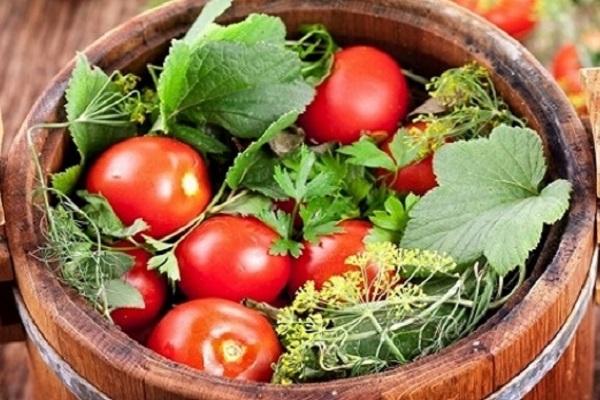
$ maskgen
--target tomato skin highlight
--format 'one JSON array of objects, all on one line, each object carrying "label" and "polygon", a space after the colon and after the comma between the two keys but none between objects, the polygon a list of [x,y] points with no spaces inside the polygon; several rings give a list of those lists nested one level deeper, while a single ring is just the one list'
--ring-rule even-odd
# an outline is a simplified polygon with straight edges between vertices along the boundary
[{"label": "tomato skin highlight", "polygon": [[273,230],[255,218],[224,215],[218,215],[207,220],[187,236],[177,247],[176,254],[180,266],[181,280],[179,285],[183,293],[189,298],[218,297],[238,302],[245,298],[266,302],[274,302],[285,287],[291,271],[291,258],[287,256],[276,256],[269,253],[271,246],[280,237]]},{"label": "tomato skin highlight", "polygon": [[456,3],[482,16],[516,39],[523,40],[534,30],[537,25],[538,19],[536,15],[536,0],[498,0],[488,8],[485,4],[486,0],[455,0]]},{"label": "tomato skin highlight", "polygon": [[392,134],[407,114],[410,100],[409,87],[401,68],[391,56],[375,48],[366,46],[348,47],[336,53],[332,73],[317,89],[316,98],[299,120],[299,125],[304,129],[309,140],[318,143],[334,141],[344,144],[350,144],[358,140],[364,131]]},{"label": "tomato skin highlight", "polygon": [[318,290],[332,276],[341,275],[356,268],[345,263],[347,258],[364,250],[365,246],[363,242],[373,226],[368,222],[361,220],[347,220],[338,224],[345,232],[320,237],[319,243],[315,244],[304,242],[304,249],[302,255],[293,261],[293,266],[288,289],[289,293],[293,295],[305,282],[313,280]]},{"label": "tomato skin highlight", "polygon": [[144,301],[145,306],[143,309],[131,308],[122,308],[116,309],[111,312],[111,317],[114,323],[119,326],[126,332],[130,334],[134,334],[148,327],[159,315],[165,305],[167,297],[167,282],[157,271],[148,269],[148,262],[151,256],[146,251],[139,249],[125,251],[130,255],[134,257],[134,266],[123,276],[123,280],[139,291]]},{"label": "tomato skin highlight", "polygon": [[276,362],[282,351],[276,335],[269,321],[260,313],[228,300],[207,298],[192,301],[176,306],[157,324],[148,341],[148,347],[165,357],[216,376],[263,382],[268,382],[272,375],[271,365]]},{"label": "tomato skin highlight", "polygon": [[86,183],[87,190],[92,193],[99,193],[105,196],[119,218],[128,226],[140,217],[151,227],[145,234],[157,238],[167,235],[182,227],[205,209],[211,197],[211,188],[207,168],[202,157],[188,145],[170,138],[153,136],[142,136],[125,140],[114,145],[100,155],[89,170]]}]

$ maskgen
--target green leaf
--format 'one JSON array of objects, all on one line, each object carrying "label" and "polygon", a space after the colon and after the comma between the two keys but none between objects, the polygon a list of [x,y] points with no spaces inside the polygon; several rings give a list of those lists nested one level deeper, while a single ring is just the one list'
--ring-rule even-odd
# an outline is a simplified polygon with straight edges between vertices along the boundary
[{"label": "green leaf", "polygon": [[52,187],[62,193],[67,195],[71,193],[78,183],[82,173],[83,168],[82,165],[74,165],[61,172],[56,173],[52,175]]},{"label": "green leaf", "polygon": [[275,200],[283,200],[287,198],[277,183],[274,178],[274,169],[279,161],[273,154],[264,148],[262,148],[256,153],[254,161],[250,167],[245,172],[243,180],[239,186],[261,194]]},{"label": "green leaf", "polygon": [[371,243],[379,241],[389,241],[395,243],[399,242],[403,234],[409,219],[408,213],[411,209],[418,201],[419,197],[412,194],[408,195],[405,200],[405,205],[395,194],[391,193],[385,201],[383,210],[376,210],[372,212],[369,218],[374,225],[372,230],[366,240],[366,243]]},{"label": "green leaf", "polygon": [[291,239],[292,229],[293,225],[292,222],[291,215],[281,210],[266,210],[256,216],[260,220],[275,231],[280,237],[279,239],[274,242],[270,249],[270,254],[277,255],[283,255],[290,254],[296,258],[300,256],[302,251],[303,245]]},{"label": "green leaf", "polygon": [[238,188],[243,181],[246,174],[252,166],[260,157],[259,150],[280,132],[293,124],[297,120],[299,113],[292,111],[283,115],[276,121],[271,124],[265,131],[260,138],[251,144],[241,153],[237,156],[232,165],[227,172],[226,177],[226,182],[229,187],[234,190]]},{"label": "green leaf", "polygon": [[391,171],[396,171],[396,166],[393,159],[376,145],[371,138],[364,136],[358,141],[351,145],[345,146],[337,150],[342,154],[349,156],[347,162],[351,164],[358,165],[370,168],[382,168]]},{"label": "green leaf", "polygon": [[252,194],[248,194],[241,197],[232,203],[223,208],[220,212],[226,214],[234,214],[244,216],[259,216],[273,208],[273,202],[268,198],[264,196]]},{"label": "green leaf", "polygon": [[123,99],[124,95],[120,92],[118,88],[103,71],[96,67],[91,67],[84,55],[79,55],[66,91],[66,105],[67,119],[70,124],[69,129],[74,142],[82,158],[91,157],[99,153],[112,144],[135,135],[134,123],[129,122],[129,116],[124,116],[107,125],[97,123],[103,116],[102,109]]},{"label": "green leaf", "polygon": [[384,204],[386,210],[379,210],[374,212],[370,219],[374,224],[384,229],[396,231],[403,229],[406,224],[408,217],[404,209],[402,202],[396,197],[389,197]]},{"label": "green leaf", "polygon": [[213,136],[199,129],[195,129],[181,124],[177,124],[173,126],[172,135],[179,140],[184,142],[201,152],[207,154],[223,154],[229,152],[230,150],[226,145]]},{"label": "green leaf", "polygon": [[179,117],[199,124],[206,123],[215,124],[224,128],[236,136],[244,138],[256,138],[281,116],[292,111],[301,111],[313,98],[314,90],[302,80],[300,73],[300,62],[294,53],[272,44],[260,43],[249,45],[225,41],[209,42],[195,49],[181,41],[175,41],[167,58],[159,81],[158,92],[161,103],[160,107],[162,123],[169,130]]},{"label": "green leaf", "polygon": [[359,217],[360,211],[352,199],[345,197],[323,197],[313,199],[301,205],[299,213],[303,223],[303,238],[312,243],[317,243],[322,236],[340,232],[343,230],[337,225],[344,220]]},{"label": "green leaf", "polygon": [[207,29],[214,21],[218,17],[224,13],[227,9],[231,7],[233,0],[211,0],[206,3],[198,17],[186,34],[183,40],[190,45],[194,45],[198,43],[206,33]]},{"label": "green leaf", "polygon": [[284,238],[288,238],[291,233],[291,215],[281,210],[265,210],[264,212],[258,215],[259,219],[274,230],[277,234]]},{"label": "green leaf", "polygon": [[394,136],[389,145],[389,148],[396,165],[396,170],[411,164],[419,159],[424,149],[424,143],[418,143],[408,135],[407,129],[400,129]]},{"label": "green leaf", "polygon": [[204,37],[204,41],[227,41],[248,44],[254,44],[263,42],[277,45],[283,48],[285,42],[286,30],[285,26],[280,18],[262,14],[250,14],[244,21],[226,26],[212,25],[211,28]]},{"label": "green leaf", "polygon": [[558,180],[540,190],[540,186],[547,170],[541,140],[533,130],[502,126],[495,129],[489,138],[453,143],[445,146],[436,153],[434,167],[440,186],[427,194],[410,212],[410,219],[402,243],[402,247],[427,249],[451,255],[458,264],[470,263],[484,255],[499,275],[505,275],[516,267],[524,265],[531,251],[538,245],[544,224],[551,224],[560,219],[568,208],[571,184],[564,180]]},{"label": "green leaf", "polygon": [[139,291],[131,285],[120,279],[114,279],[104,283],[104,292],[106,296],[106,299],[109,309],[125,308],[132,308],[143,309],[145,305],[144,299]]},{"label": "green leaf", "polygon": [[155,239],[151,237],[146,235],[142,235],[144,239],[146,245],[149,246],[152,251],[160,253],[165,251],[170,250],[173,248],[173,244],[161,241],[162,240]]},{"label": "green leaf", "polygon": [[294,258],[298,258],[302,253],[303,248],[303,244],[292,240],[286,239],[279,239],[273,244],[269,251],[270,255],[279,255],[283,256],[289,254]]},{"label": "green leaf", "polygon": [[92,67],[84,55],[79,55],[66,91],[66,110],[70,133],[81,159],[79,165],[69,167],[64,171],[54,175],[53,180],[53,187],[63,193],[67,194],[71,192],[80,178],[82,169],[87,159],[96,155],[112,144],[135,135],[135,125],[126,109],[128,94],[123,94],[119,89],[103,71],[96,67]]},{"label": "green leaf", "polygon": [[292,170],[282,165],[276,165],[274,172],[274,179],[287,197],[293,199],[299,204],[307,200],[328,195],[334,194],[336,190],[336,177],[333,172],[323,171],[315,175],[316,163],[317,159],[316,154],[305,146],[302,146],[295,155],[300,157],[298,163]]},{"label": "green leaf", "polygon": [[125,226],[115,213],[105,197],[101,195],[88,193],[87,191],[78,191],[76,194],[87,202],[83,209],[89,219],[93,222],[103,235],[118,239],[122,239],[134,236],[150,228],[142,219],[135,220],[133,224],[129,226]]},{"label": "green leaf", "polygon": [[180,274],[178,262],[176,257],[175,252],[170,250],[165,253],[156,255],[151,258],[148,263],[148,269],[157,269],[161,274],[165,274],[170,282],[176,282],[180,280]]},{"label": "green leaf", "polygon": [[313,24],[300,26],[298,30],[303,36],[299,39],[289,44],[289,48],[297,53],[303,63],[302,74],[307,82],[316,87],[323,83],[330,73],[334,63],[334,56],[338,48],[333,38],[324,25],[320,24]]}]

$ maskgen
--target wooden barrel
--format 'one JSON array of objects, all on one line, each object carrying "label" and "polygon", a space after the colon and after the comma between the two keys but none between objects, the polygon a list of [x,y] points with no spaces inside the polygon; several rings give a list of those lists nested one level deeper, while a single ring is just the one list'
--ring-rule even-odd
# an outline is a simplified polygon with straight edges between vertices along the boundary
[{"label": "wooden barrel", "polygon": [[[30,255],[43,241],[39,212],[31,203],[37,180],[24,131],[36,123],[63,121],[64,92],[73,62],[56,77],[31,111],[9,153],[2,186],[9,248],[21,299],[21,311],[30,335],[29,344],[40,398],[49,399],[70,397],[128,399],[284,399],[289,400],[312,399],[518,399],[526,394],[529,399],[591,399],[593,364],[593,317],[589,300],[595,276],[592,266],[594,247],[595,196],[594,165],[590,139],[568,101],[541,66],[520,44],[471,14],[444,0],[238,0],[222,21],[235,21],[254,11],[281,16],[292,33],[301,23],[323,22],[341,43],[369,43],[393,53],[404,67],[429,75],[476,60],[491,70],[499,91],[518,115],[525,117],[542,136],[550,164],[551,178],[568,178],[574,186],[571,209],[562,222],[548,229],[532,263],[528,280],[517,295],[468,337],[442,351],[405,366],[369,376],[323,383],[288,386],[249,383],[213,377],[167,360],[129,339],[71,290],[60,283],[51,270]],[[200,11],[203,1],[176,1],[134,19],[104,36],[85,51],[91,61],[107,70],[143,71],[146,62],[160,63],[171,39],[182,34]],[[44,167],[50,172],[59,169],[68,150],[63,131],[38,131],[34,142],[41,153]]]}]

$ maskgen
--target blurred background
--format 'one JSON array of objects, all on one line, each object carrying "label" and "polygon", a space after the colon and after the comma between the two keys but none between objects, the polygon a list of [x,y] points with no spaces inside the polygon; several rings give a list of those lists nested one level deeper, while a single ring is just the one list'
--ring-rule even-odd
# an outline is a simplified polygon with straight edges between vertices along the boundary
[{"label": "blurred background", "polygon": [[[168,2],[170,0],[0,0],[0,103],[5,127],[4,151],[34,101],[51,79],[75,54],[107,31],[139,13]],[[483,16],[525,44],[549,70],[569,97],[574,106],[583,117],[586,113],[585,95],[579,80],[580,67],[600,66],[600,0],[453,0],[463,6]],[[28,399],[28,360],[25,346],[18,343],[0,346],[0,400]],[[600,381],[599,343],[597,347],[596,382]],[[600,389],[596,388],[595,398],[600,399]]]}]

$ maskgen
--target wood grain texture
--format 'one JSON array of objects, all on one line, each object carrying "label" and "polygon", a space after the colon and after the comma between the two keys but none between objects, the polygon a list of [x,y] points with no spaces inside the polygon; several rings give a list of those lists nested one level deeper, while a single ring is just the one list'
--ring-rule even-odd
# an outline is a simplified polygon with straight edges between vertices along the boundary
[{"label": "wood grain texture", "polygon": [[[47,268],[27,255],[36,248],[41,238],[37,230],[39,218],[31,204],[34,176],[22,130],[11,152],[6,175],[22,177],[19,181],[8,179],[3,181],[10,245],[20,289],[30,313],[52,347],[94,385],[113,398],[207,398],[224,400],[246,398],[285,399],[372,399],[377,398],[400,399],[476,399],[484,397],[507,382],[538,354],[559,329],[572,308],[587,274],[594,243],[593,221],[596,210],[592,152],[582,125],[563,95],[537,62],[515,42],[478,19],[472,19],[449,3],[433,0],[357,0],[335,1],[248,0],[237,2],[227,15],[228,20],[238,19],[252,11],[264,11],[282,16],[292,31],[302,22],[323,22],[345,43],[372,43],[394,53],[406,67],[430,74],[475,59],[494,71],[494,80],[500,92],[517,112],[526,117],[542,136],[552,165],[552,175],[569,178],[574,185],[573,206],[565,221],[550,230],[531,277],[519,295],[468,338],[441,352],[405,367],[363,378],[286,388],[229,381],[204,375],[166,360],[133,342],[112,326],[70,290],[60,285]],[[124,68],[140,70],[144,63],[161,55],[169,39],[182,33],[198,11],[202,1],[189,0],[176,2],[154,13],[132,20],[87,50],[89,59],[107,69]],[[54,121],[61,118],[61,102],[71,65],[63,71],[33,109],[23,128],[41,121]],[[42,131],[36,139],[45,164],[51,170],[60,163],[64,148],[63,133]],[[566,370],[582,375],[592,374],[592,365],[581,365],[566,357]],[[547,399],[560,398],[565,389],[563,385],[549,385],[543,394]],[[576,389],[583,398],[588,387],[580,384]]]},{"label": "wood grain texture", "polygon": [[[0,103],[4,132],[0,139],[5,154],[20,125],[37,97],[52,78],[73,55],[106,32],[144,9],[147,0],[0,0]],[[25,343],[15,343],[0,347],[0,400],[23,400],[32,398],[28,388],[29,365]],[[21,338],[22,329],[15,321],[10,298],[0,302],[0,321],[12,321],[9,328],[0,329],[0,342]],[[4,239],[4,232],[0,232],[0,281],[13,280],[12,272],[3,261],[8,259]],[[12,293],[9,286],[0,284],[0,292]],[[47,388],[39,392],[47,395],[54,393]],[[0,169],[5,164],[0,161]],[[35,371],[41,371],[39,366]]]}]

